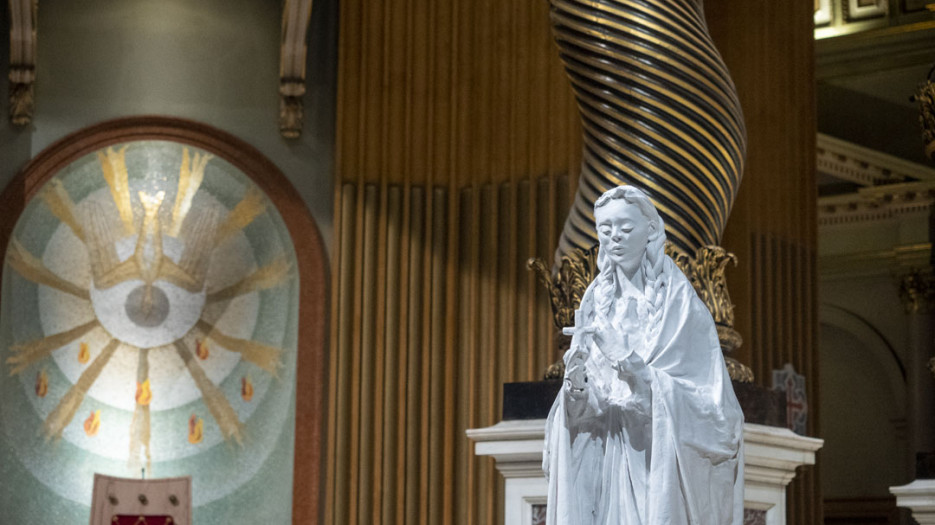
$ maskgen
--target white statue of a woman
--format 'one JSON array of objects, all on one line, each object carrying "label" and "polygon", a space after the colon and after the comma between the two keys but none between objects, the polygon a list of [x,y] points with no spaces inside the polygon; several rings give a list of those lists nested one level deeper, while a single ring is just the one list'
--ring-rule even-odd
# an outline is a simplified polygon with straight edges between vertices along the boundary
[{"label": "white statue of a woman", "polygon": [[726,370],[713,319],[682,272],[664,252],[665,234],[662,220],[648,197],[636,187],[622,186],[607,191],[595,203],[594,212],[599,241],[598,275],[588,288],[577,312],[571,347],[565,355],[565,381],[548,418],[543,468],[549,479],[547,525],[742,525],[743,503],[742,414]]}]

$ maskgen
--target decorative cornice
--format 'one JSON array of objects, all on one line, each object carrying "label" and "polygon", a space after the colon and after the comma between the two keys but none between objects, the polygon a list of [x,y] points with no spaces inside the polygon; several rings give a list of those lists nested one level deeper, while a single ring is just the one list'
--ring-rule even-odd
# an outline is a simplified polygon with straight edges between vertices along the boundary
[{"label": "decorative cornice", "polygon": [[887,250],[867,251],[843,255],[830,255],[821,257],[819,263],[822,279],[839,279],[873,275],[886,275],[899,274],[928,265],[931,259],[932,244],[928,243],[922,243],[913,245],[899,246]]},{"label": "decorative cornice", "polygon": [[911,181],[935,181],[935,170],[927,166],[909,161],[820,133],[817,134],[816,163],[818,171],[851,182],[864,186],[870,186]]},{"label": "decorative cornice", "polygon": [[826,226],[877,221],[895,218],[904,215],[931,211],[935,202],[935,182],[926,181],[861,188],[855,193],[818,198],[818,226]]},{"label": "decorative cornice", "polygon": [[280,80],[280,131],[283,137],[292,139],[300,137],[304,121],[304,109],[302,98],[306,90],[305,82],[307,47],[307,33],[313,4],[312,0],[286,0],[283,9]]},{"label": "decorative cornice", "polygon": [[28,125],[32,119],[34,108],[34,84],[36,76],[36,58],[37,38],[36,34],[37,6],[36,0],[9,0],[10,22],[9,119],[12,123],[19,126]]},{"label": "decorative cornice", "polygon": [[821,28],[816,30],[816,55],[815,74],[818,81],[843,76],[878,72],[882,70],[920,65],[930,65],[932,61],[932,42],[935,37],[935,21],[928,20],[921,22],[884,28],[870,29],[876,22],[860,22],[849,24],[853,30],[862,32],[850,35],[831,38],[821,38],[826,34],[830,34],[840,29],[832,28]]}]

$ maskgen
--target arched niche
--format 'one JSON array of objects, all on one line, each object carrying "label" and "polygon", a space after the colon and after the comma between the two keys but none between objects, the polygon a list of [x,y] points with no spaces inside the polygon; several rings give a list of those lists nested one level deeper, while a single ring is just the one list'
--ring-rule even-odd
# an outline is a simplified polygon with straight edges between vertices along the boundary
[{"label": "arched niche", "polygon": [[906,423],[907,389],[904,369],[891,345],[869,322],[843,307],[825,303],[820,306],[821,332],[819,354],[822,374],[820,395],[822,436],[825,440],[822,456],[822,474],[825,499],[837,500],[837,507],[859,499],[889,500],[888,486],[904,483],[908,465],[906,450]]},{"label": "arched niche", "polygon": [[[252,237],[244,242],[243,246],[256,247],[266,241],[275,244],[277,238],[281,239],[281,250],[285,263],[279,265],[281,282],[267,283],[251,293],[265,293],[273,289],[285,297],[280,303],[296,305],[295,311],[285,315],[261,302],[236,310],[246,321],[242,323],[238,317],[227,323],[228,329],[236,331],[240,325],[252,319],[253,326],[247,326],[239,337],[224,333],[215,338],[205,332],[203,339],[206,349],[211,344],[216,345],[215,355],[232,352],[237,357],[218,371],[209,369],[210,350],[202,355],[199,341],[189,338],[179,351],[175,359],[185,365],[189,390],[193,391],[190,384],[195,383],[195,399],[186,398],[184,394],[185,386],[180,382],[177,388],[163,388],[163,392],[175,394],[174,409],[196,406],[199,400],[208,398],[205,388],[210,389],[203,377],[201,383],[194,378],[191,368],[205,369],[207,380],[216,386],[215,399],[219,393],[230,398],[236,398],[238,390],[231,387],[230,382],[239,380],[241,398],[233,400],[244,406],[220,410],[220,418],[217,407],[205,407],[198,415],[194,409],[188,428],[180,430],[182,436],[187,436],[193,446],[208,443],[212,420],[222,439],[216,439],[210,450],[215,450],[217,457],[236,462],[243,450],[263,440],[263,431],[237,432],[238,425],[229,421],[226,428],[222,421],[225,413],[244,420],[246,414],[260,413],[260,409],[244,409],[249,403],[261,398],[265,393],[283,389],[286,380],[294,385],[294,395],[288,397],[288,411],[294,410],[294,430],[291,436],[275,436],[275,447],[295,442],[292,453],[293,482],[291,486],[292,496],[292,521],[298,523],[316,523],[318,518],[319,485],[321,460],[323,389],[325,382],[326,307],[327,285],[325,256],[320,234],[303,201],[277,167],[251,146],[228,134],[205,125],[178,119],[159,117],[135,117],[105,122],[85,129],[68,136],[51,145],[32,160],[0,195],[0,209],[5,210],[0,222],[0,253],[4,258],[4,283],[9,282],[13,273],[10,269],[10,249],[19,249],[11,241],[22,215],[41,201],[48,209],[43,212],[48,220],[67,226],[67,213],[51,212],[48,197],[56,188],[48,183],[70,170],[90,169],[87,164],[100,163],[98,167],[102,177],[107,178],[101,167],[110,162],[109,155],[119,156],[122,149],[127,146],[125,163],[133,154],[135,147],[152,149],[142,152],[155,158],[146,165],[164,163],[186,164],[187,168],[177,168],[176,179],[168,182],[176,187],[159,198],[165,200],[164,208],[156,205],[163,222],[172,222],[178,208],[189,208],[191,217],[211,226],[199,229],[184,222],[163,225],[156,227],[164,233],[175,228],[174,235],[181,235],[180,231],[200,231],[205,239],[225,228],[223,217],[234,210],[252,188],[256,188],[270,208],[265,226],[236,224],[239,236],[247,237],[246,229],[253,228]],[[231,340],[249,341],[257,332],[255,326],[276,324],[270,320],[277,317],[290,317],[294,320],[292,329],[285,320],[282,327],[282,341],[279,366],[266,361],[267,369],[257,364],[264,362],[255,347],[247,348]],[[142,195],[133,194],[129,197],[133,201],[129,228],[137,228],[136,237],[128,234],[118,258],[122,263],[134,257],[138,247],[142,245],[140,232],[147,228]],[[176,197],[185,192],[178,182],[186,170],[189,175],[199,170],[198,163],[208,162],[203,184],[215,184],[213,191],[206,190],[208,197],[199,197],[197,192],[191,192],[196,196],[186,204]],[[67,447],[65,440],[54,434],[61,428],[44,429],[45,418],[38,414],[34,421],[22,424],[37,426],[30,447],[49,447],[60,452]],[[89,352],[89,356],[82,358],[81,352],[85,350],[77,340],[73,340],[75,359],[84,360],[73,374],[72,381],[63,381],[65,388],[57,392],[63,399],[84,372],[109,345],[103,344]],[[62,188],[67,196],[75,202],[69,205],[78,206],[96,192],[106,194],[110,191],[114,204],[119,199],[112,196],[114,183],[103,185],[99,182],[83,186],[72,181],[71,188]],[[105,323],[108,327],[101,330],[106,339],[119,339],[119,349],[143,347],[148,344],[146,339],[134,339],[138,334],[121,334],[119,324]],[[148,297],[145,317],[158,310],[162,299],[174,300],[175,295],[156,292],[156,299],[144,292],[145,286],[138,286],[137,298],[142,295]],[[264,494],[243,494],[245,485],[240,484],[222,497],[233,498],[247,506],[252,499],[262,499]],[[259,269],[274,261],[262,260],[263,255],[258,252],[252,267],[243,269],[243,280],[233,276],[228,284],[240,283]],[[181,259],[185,256],[183,243],[178,244],[173,255],[170,239],[159,244],[165,247],[164,256],[183,266]],[[81,427],[86,415],[91,422],[84,430],[88,432],[94,431],[94,411],[89,414],[74,414],[69,425]],[[135,418],[142,394],[145,401],[147,391],[138,381],[135,398],[131,402]],[[78,290],[77,295],[87,295],[96,319],[105,317],[89,295],[98,292]],[[152,265],[148,263],[131,268],[132,278],[139,279]],[[152,187],[145,198],[153,198],[159,193],[158,175],[147,182]],[[201,290],[206,302],[212,300],[209,296],[213,293],[216,301],[226,300],[214,290]],[[36,389],[40,390],[42,370],[37,373],[35,361],[30,372],[35,375]],[[43,491],[43,485],[35,479],[24,479],[23,484]],[[12,363],[5,363],[3,375],[8,376],[17,363],[15,358]],[[265,309],[273,313],[265,319],[250,317]],[[19,307],[6,299],[0,301],[0,309]],[[10,348],[2,348],[3,362],[13,356]],[[224,176],[233,176],[230,191],[225,190]],[[45,238],[39,242],[43,247],[51,242],[52,234],[45,232]],[[124,311],[130,316],[130,294],[126,294]],[[160,347],[175,347],[177,343],[158,340]],[[24,260],[21,253],[17,264],[29,266],[29,256]],[[111,204],[109,211],[119,215],[121,206]],[[259,471],[274,468],[264,463],[254,467]],[[46,286],[34,283],[44,279],[33,274],[32,284],[37,287]],[[185,276],[178,277],[174,283],[184,288]],[[153,240],[146,248],[147,257],[152,257]],[[261,345],[272,348],[277,346],[265,340],[260,340]],[[244,367],[251,367],[255,377],[243,372]],[[87,218],[95,215],[86,209],[81,217]],[[147,351],[147,360],[154,359],[155,351]],[[130,179],[141,176],[130,168]],[[221,319],[233,309],[228,308],[220,313]],[[226,350],[225,345],[239,348],[235,351]],[[132,193],[139,193],[140,187],[137,183]],[[181,453],[178,461],[185,461],[185,453]],[[125,344],[124,339],[133,339],[133,344]],[[69,374],[62,372],[59,377],[67,379]],[[44,417],[55,410],[46,408]],[[148,360],[146,371],[154,370],[156,365],[150,368]],[[113,404],[118,405],[126,400],[117,399]],[[154,417],[152,432],[157,433]],[[92,276],[89,283],[94,287],[95,280]],[[75,164],[83,159],[84,167]],[[160,276],[165,278],[165,270],[161,270]],[[0,408],[8,400],[0,400]],[[16,279],[30,281],[19,275]],[[157,403],[153,398],[153,413]],[[134,256],[125,257],[129,250]],[[101,397],[105,399],[113,393],[109,393]],[[15,482],[6,477],[6,483]],[[29,238],[25,243],[37,241]],[[57,366],[49,360],[50,367]],[[198,419],[202,420],[201,427],[197,423]],[[45,356],[51,360],[51,352]],[[194,362],[190,367],[187,359]],[[231,303],[237,299],[226,299]],[[146,238],[153,238],[150,232]],[[131,427],[137,424],[131,420]],[[88,272],[94,274],[92,267]]]}]

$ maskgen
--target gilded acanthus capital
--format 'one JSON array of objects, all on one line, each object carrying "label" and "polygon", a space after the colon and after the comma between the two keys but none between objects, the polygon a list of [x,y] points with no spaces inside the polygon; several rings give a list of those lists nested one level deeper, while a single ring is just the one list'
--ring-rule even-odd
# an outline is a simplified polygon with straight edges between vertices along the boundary
[{"label": "gilded acanthus capital", "polygon": [[935,276],[930,271],[923,272],[916,269],[901,277],[899,283],[899,295],[907,313],[912,314],[932,312],[935,308]]}]

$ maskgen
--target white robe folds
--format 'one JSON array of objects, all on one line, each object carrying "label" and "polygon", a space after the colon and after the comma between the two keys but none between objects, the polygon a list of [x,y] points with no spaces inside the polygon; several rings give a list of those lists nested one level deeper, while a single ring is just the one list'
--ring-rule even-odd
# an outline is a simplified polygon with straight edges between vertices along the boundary
[{"label": "white robe folds", "polygon": [[[636,321],[636,337],[631,333],[629,347],[646,362],[651,378],[649,399],[632,396],[628,384],[588,336],[575,335],[565,358],[566,364],[579,347],[587,351],[585,391],[573,396],[567,380],[555,401],[548,419],[543,467],[549,480],[547,525],[739,525],[743,523],[743,469],[742,446],[743,416],[729,380],[712,317],[684,275],[667,255],[661,276],[664,298],[659,315],[647,314],[646,298],[627,281],[623,297],[615,303],[614,326]],[[593,282],[581,302],[579,322],[585,327],[595,322]]]}]

